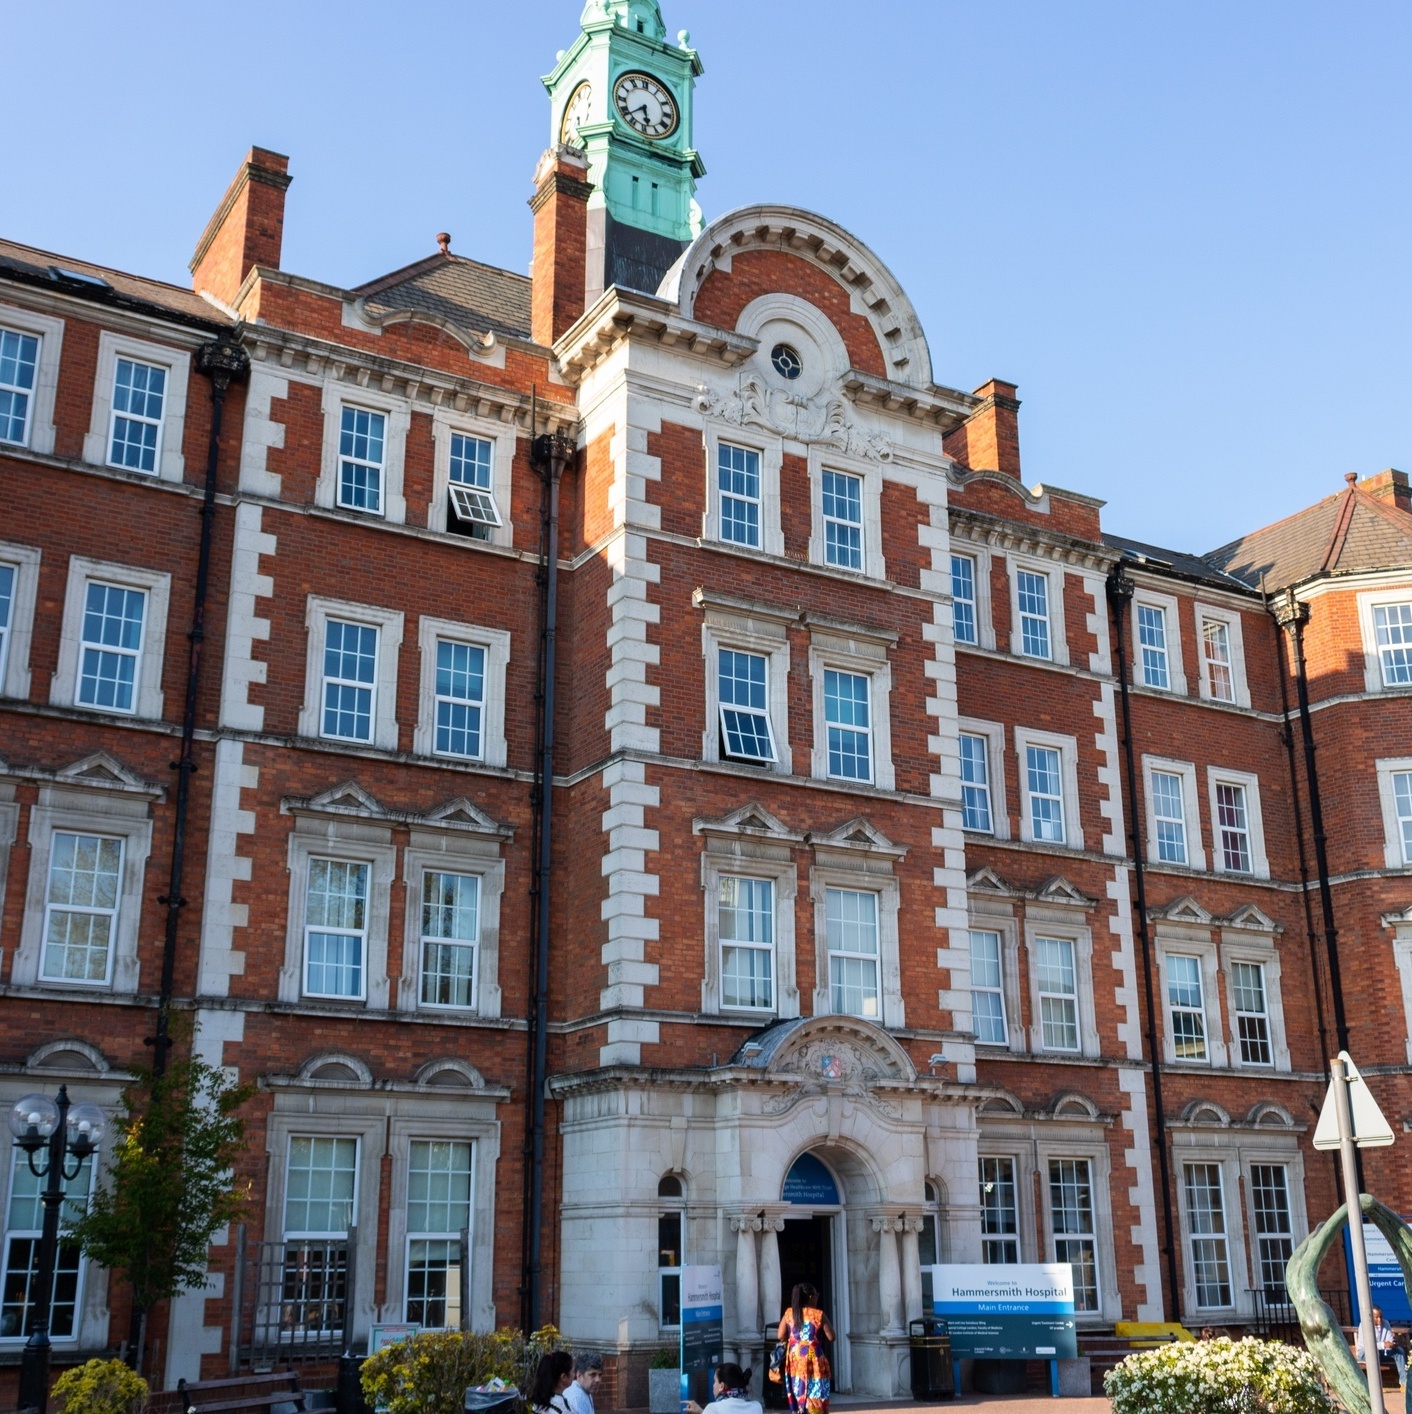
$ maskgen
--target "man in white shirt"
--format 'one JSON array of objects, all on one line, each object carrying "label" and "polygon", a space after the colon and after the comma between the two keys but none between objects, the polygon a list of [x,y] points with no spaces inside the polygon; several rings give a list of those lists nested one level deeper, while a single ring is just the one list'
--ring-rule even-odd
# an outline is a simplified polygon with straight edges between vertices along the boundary
[{"label": "man in white shirt", "polygon": [[575,1354],[575,1365],[574,1378],[564,1392],[564,1396],[573,1414],[595,1414],[593,1394],[602,1379],[603,1363],[602,1356],[594,1351]]},{"label": "man in white shirt", "polygon": [[[1374,1307],[1372,1313],[1375,1332],[1375,1344],[1380,1354],[1380,1360],[1390,1355],[1397,1369],[1400,1387],[1406,1385],[1406,1354],[1397,1342],[1395,1334],[1386,1323],[1381,1308]],[[1355,1358],[1360,1362],[1364,1361],[1362,1341],[1362,1329],[1361,1325],[1356,1329],[1355,1348]]]}]

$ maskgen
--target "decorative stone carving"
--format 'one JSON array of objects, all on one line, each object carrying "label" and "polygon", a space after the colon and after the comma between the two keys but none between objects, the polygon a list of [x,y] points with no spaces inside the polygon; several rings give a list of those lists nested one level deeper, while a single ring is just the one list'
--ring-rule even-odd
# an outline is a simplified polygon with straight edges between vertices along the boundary
[{"label": "decorative stone carving", "polygon": [[883,437],[865,432],[851,419],[848,402],[838,396],[805,399],[780,388],[769,388],[757,373],[743,372],[735,389],[723,391],[699,384],[695,405],[698,411],[739,427],[755,426],[794,440],[832,447],[849,456],[881,462],[891,461],[893,454],[891,443]]}]

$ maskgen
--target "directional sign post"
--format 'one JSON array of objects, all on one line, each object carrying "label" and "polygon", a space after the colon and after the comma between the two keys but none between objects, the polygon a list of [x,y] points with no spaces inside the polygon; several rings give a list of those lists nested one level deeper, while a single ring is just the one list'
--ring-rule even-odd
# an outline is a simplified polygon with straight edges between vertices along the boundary
[{"label": "directional sign post", "polygon": [[1332,1077],[1313,1142],[1318,1149],[1339,1149],[1340,1153],[1351,1251],[1360,1312],[1360,1327],[1365,1373],[1368,1382],[1371,1414],[1384,1414],[1379,1356],[1374,1323],[1368,1261],[1358,1184],[1355,1150],[1359,1147],[1379,1147],[1393,1144],[1394,1134],[1347,1052],[1341,1052],[1331,1063]]}]

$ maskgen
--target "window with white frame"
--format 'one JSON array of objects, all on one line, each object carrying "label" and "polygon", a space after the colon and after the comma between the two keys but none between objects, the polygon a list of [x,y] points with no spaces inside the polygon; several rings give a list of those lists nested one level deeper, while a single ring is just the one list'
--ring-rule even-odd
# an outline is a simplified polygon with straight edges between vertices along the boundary
[{"label": "window with white frame", "polygon": [[1145,686],[1167,691],[1171,685],[1171,676],[1169,668],[1166,613],[1161,606],[1138,602],[1135,607],[1135,623],[1138,635],[1142,680]]},{"label": "window with white frame", "polygon": [[823,522],[825,562],[830,565],[861,572],[864,566],[863,523],[863,481],[861,477],[825,468],[821,476],[822,518]]},{"label": "window with white frame", "polygon": [[344,404],[340,415],[339,462],[336,502],[338,506],[381,515],[383,511],[383,486],[386,456],[386,417],[378,411]]},{"label": "window with white frame", "polygon": [[1221,1164],[1213,1162],[1198,1162],[1183,1164],[1183,1180],[1186,1199],[1192,1280],[1196,1308],[1223,1308],[1233,1305],[1227,1225]]},{"label": "window with white frame", "polygon": [[18,567],[0,562],[0,693],[4,692],[7,676],[8,657],[13,634],[12,624],[15,615],[18,579]]},{"label": "window with white frame", "polygon": [[1033,841],[1064,843],[1066,839],[1062,763],[1061,752],[1056,748],[1031,743],[1026,746],[1026,792],[1030,825],[1030,836]]},{"label": "window with white frame", "polygon": [[1247,790],[1244,784],[1218,780],[1213,785],[1215,804],[1217,838],[1223,871],[1233,873],[1253,873]]},{"label": "window with white frame", "polygon": [[377,682],[378,630],[375,626],[330,617],[324,626],[321,735],[330,738],[364,742],[373,741]]},{"label": "window with white frame", "polygon": [[771,763],[777,760],[770,720],[768,682],[769,666],[767,656],[721,646],[718,650],[718,683],[722,757],[753,763]]},{"label": "window with white frame", "polygon": [[727,1008],[770,1010],[774,1009],[774,884],[772,880],[725,874],[720,876],[717,913],[721,976],[721,1005]]},{"label": "window with white frame", "polygon": [[874,892],[830,887],[826,891],[826,920],[832,1012],[877,1020],[881,1018],[879,977],[878,895]]},{"label": "window with white frame", "polygon": [[40,980],[104,986],[111,981],[122,885],[123,839],[64,831],[54,831],[50,850]]},{"label": "window with white frame", "polygon": [[753,449],[722,441],[717,444],[717,473],[719,532],[721,540],[740,545],[759,548],[761,544],[761,454]]},{"label": "window with white frame", "polygon": [[1049,660],[1052,656],[1050,613],[1050,584],[1048,575],[1021,568],[1016,570],[1016,598],[1019,620],[1019,648],[1022,655]]},{"label": "window with white frame", "polygon": [[1264,966],[1258,963],[1232,960],[1229,964],[1237,1040],[1241,1064],[1267,1067],[1273,1063],[1270,1018]]},{"label": "window with white frame", "polygon": [[503,524],[493,489],[495,444],[487,438],[452,431],[450,436],[448,484],[449,508],[447,531],[482,540],[490,540],[494,529]]},{"label": "window with white frame", "polygon": [[939,1241],[938,1194],[936,1186],[929,1181],[924,1183],[924,1208],[918,1233],[918,1247],[922,1280],[922,1308],[924,1316],[930,1316],[934,1310],[934,1299],[931,1268],[943,1260],[943,1250]]},{"label": "window with white frame", "polygon": [[1283,1302],[1288,1300],[1284,1274],[1295,1247],[1287,1170],[1284,1164],[1253,1163],[1249,1172],[1249,1191],[1255,1238],[1255,1254],[1259,1285],[1267,1301]]},{"label": "window with white frame", "polygon": [[1201,958],[1169,952],[1165,958],[1168,1011],[1174,1056],[1177,1061],[1206,1061],[1210,1059],[1207,1046],[1205,1002]]},{"label": "window with white frame", "polygon": [[988,1264],[1014,1264],[1019,1262],[1018,1193],[1015,1159],[1007,1156],[980,1156],[979,1161],[979,1183],[982,1226],[982,1262]]},{"label": "window with white frame", "polygon": [[91,581],[86,586],[76,704],[129,715],[137,711],[137,689],[143,644],[148,595],[143,590],[121,585]]},{"label": "window with white frame", "polygon": [[870,679],[867,675],[826,668],[824,675],[824,708],[828,757],[828,775],[832,778],[867,782],[873,778],[873,762],[870,693]]},{"label": "window with white frame", "polygon": [[1373,605],[1373,620],[1383,685],[1388,687],[1412,684],[1412,602],[1379,604]]},{"label": "window with white frame", "polygon": [[1055,1262],[1068,1262],[1072,1266],[1075,1310],[1083,1313],[1100,1310],[1100,1299],[1091,1160],[1084,1158],[1053,1158],[1048,1165],[1050,1217]]},{"label": "window with white frame", "polygon": [[1403,863],[1412,863],[1412,771],[1399,771],[1392,774],[1392,780],[1395,806]]},{"label": "window with white frame", "polygon": [[366,961],[368,900],[371,866],[364,861],[316,857],[309,858],[305,917],[304,994],[313,997],[361,1000],[366,996]]},{"label": "window with white frame", "polygon": [[473,1010],[477,1007],[477,968],[480,928],[480,876],[427,868],[422,877],[421,944],[421,1004],[426,1007]]},{"label": "window with white frame", "polygon": [[32,409],[40,359],[40,340],[38,336],[0,326],[0,442],[28,445]]},{"label": "window with white frame", "polygon": [[1187,844],[1185,791],[1183,776],[1172,772],[1153,770],[1150,776],[1151,802],[1154,825],[1154,840],[1158,861],[1184,865],[1189,863]]},{"label": "window with white frame", "polygon": [[683,1247],[684,1214],[680,1201],[684,1197],[681,1179],[673,1175],[665,1175],[658,1183],[658,1197],[678,1201],[659,1214],[657,1223],[659,1326],[664,1329],[678,1329],[681,1324],[681,1279],[684,1262]]},{"label": "window with white frame", "polygon": [[470,1226],[473,1161],[473,1147],[470,1143],[412,1139],[409,1144],[407,1180],[405,1321],[429,1329],[457,1329],[461,1326],[465,1300],[470,1287],[462,1241]]},{"label": "window with white frame", "polygon": [[1389,869],[1401,869],[1412,864],[1412,757],[1384,758],[1374,761],[1384,834],[1384,866]]},{"label": "window with white frame", "polygon": [[952,608],[954,637],[956,642],[975,645],[979,643],[978,629],[977,568],[975,556],[953,553],[950,558],[951,565]]},{"label": "window with white frame", "polygon": [[[41,1192],[45,1181],[34,1174],[23,1151],[13,1147],[4,1234],[3,1264],[0,1268],[0,1341],[27,1339],[39,1314],[39,1257],[43,1218]],[[77,1243],[66,1239],[67,1229],[86,1207],[92,1188],[95,1169],[93,1157],[85,1158],[72,1178],[65,1174],[61,1178],[64,1201],[60,1211],[60,1239],[55,1260],[49,1334],[54,1341],[70,1342],[78,1339],[85,1263]]]},{"label": "window with white frame", "polygon": [[1001,936],[998,931],[972,928],[970,934],[971,994],[973,1029],[977,1044],[1008,1046],[1008,1031],[1006,1018]]},{"label": "window with white frame", "polygon": [[1203,682],[1206,696],[1215,701],[1234,703],[1236,696],[1230,625],[1225,621],[1206,618],[1201,622],[1201,645],[1203,664]]},{"label": "window with white frame", "polygon": [[1078,1052],[1080,1048],[1077,971],[1074,940],[1070,939],[1039,936],[1035,940],[1033,954],[1036,971],[1036,991],[1039,1004],[1042,1049],[1060,1052]]},{"label": "window with white frame", "polygon": [[119,356],[115,364],[108,464],[132,470],[155,472],[160,454],[161,436],[167,391],[167,368]]},{"label": "window with white frame", "polygon": [[333,1244],[349,1237],[357,1207],[359,1139],[350,1137],[290,1135],[288,1143],[282,1230],[284,1265],[280,1305],[297,1334],[314,1334],[342,1329],[347,1295],[347,1264],[345,1252]]},{"label": "window with white frame", "polygon": [[989,742],[984,735],[962,732],[959,737],[959,748],[963,817],[963,828],[984,833],[994,833],[991,803],[990,776],[988,754]]},{"label": "window with white frame", "polygon": [[438,755],[475,759],[482,758],[482,718],[485,690],[485,649],[479,645],[439,638],[436,642],[435,716],[435,750]]},{"label": "window with white frame", "polygon": [[31,678],[29,658],[42,552],[36,547],[0,542],[0,697],[27,698],[30,692]]}]

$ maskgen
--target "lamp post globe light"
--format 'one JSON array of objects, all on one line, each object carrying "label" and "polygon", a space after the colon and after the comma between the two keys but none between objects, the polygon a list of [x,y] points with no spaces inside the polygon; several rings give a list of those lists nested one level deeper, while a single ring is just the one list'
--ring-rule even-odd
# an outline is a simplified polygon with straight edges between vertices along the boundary
[{"label": "lamp post globe light", "polygon": [[108,1122],[101,1108],[90,1103],[72,1104],[65,1085],[60,1086],[56,1100],[40,1094],[25,1095],[10,1108],[8,1122],[15,1146],[25,1153],[31,1173],[41,1181],[42,1226],[30,1302],[31,1309],[30,1332],[23,1351],[19,1385],[18,1409],[33,1408],[44,1414],[47,1404],[51,1350],[50,1329],[61,1210],[64,1199],[64,1184],[78,1175],[84,1163],[99,1149]]}]

